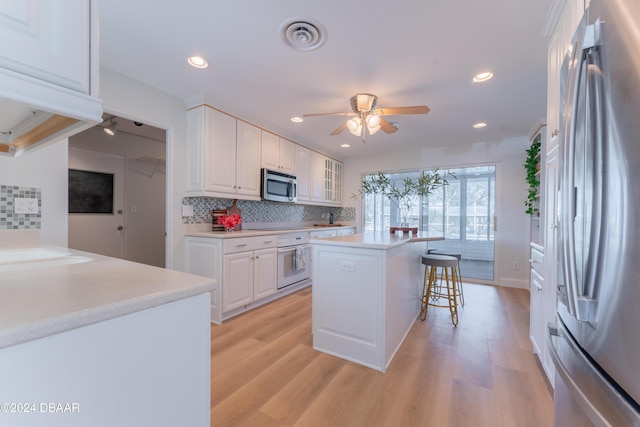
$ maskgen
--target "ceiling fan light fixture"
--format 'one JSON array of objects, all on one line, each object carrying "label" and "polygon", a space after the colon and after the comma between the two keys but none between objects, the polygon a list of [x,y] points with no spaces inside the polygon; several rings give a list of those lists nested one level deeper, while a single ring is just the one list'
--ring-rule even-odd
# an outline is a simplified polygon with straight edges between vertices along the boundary
[{"label": "ceiling fan light fixture", "polygon": [[376,133],[381,127],[380,120],[380,116],[376,115],[368,115],[366,119],[367,128],[369,132],[370,136]]},{"label": "ceiling fan light fixture", "polygon": [[377,100],[377,96],[371,94],[365,93],[359,93],[351,98],[351,105],[354,112],[360,112],[369,113],[375,108]]},{"label": "ceiling fan light fixture", "polygon": [[350,132],[354,135],[356,136],[360,136],[362,132],[362,121],[359,117],[355,117],[347,121],[347,127]]}]

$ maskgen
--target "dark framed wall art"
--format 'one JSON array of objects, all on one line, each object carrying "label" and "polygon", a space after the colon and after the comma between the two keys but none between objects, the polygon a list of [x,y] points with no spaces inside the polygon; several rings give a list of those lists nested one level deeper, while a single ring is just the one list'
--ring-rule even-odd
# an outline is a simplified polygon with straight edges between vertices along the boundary
[{"label": "dark framed wall art", "polygon": [[69,185],[68,198],[69,213],[111,214],[113,214],[114,198],[114,174],[73,169],[69,169],[68,182]]}]

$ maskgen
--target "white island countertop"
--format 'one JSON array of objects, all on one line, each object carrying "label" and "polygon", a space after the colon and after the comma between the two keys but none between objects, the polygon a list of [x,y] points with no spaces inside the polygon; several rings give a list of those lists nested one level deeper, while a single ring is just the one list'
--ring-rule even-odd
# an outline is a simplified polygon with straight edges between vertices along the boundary
[{"label": "white island countertop", "polygon": [[310,239],[310,243],[324,244],[329,245],[361,248],[384,249],[389,249],[406,243],[417,242],[424,242],[444,240],[444,236],[437,236],[423,232],[418,232],[417,234],[380,232],[367,232],[363,233],[340,236]]},{"label": "white island countertop", "polygon": [[60,247],[36,244],[28,247],[9,247],[0,245],[0,349],[132,313],[211,291],[217,286],[214,279],[179,272]]}]

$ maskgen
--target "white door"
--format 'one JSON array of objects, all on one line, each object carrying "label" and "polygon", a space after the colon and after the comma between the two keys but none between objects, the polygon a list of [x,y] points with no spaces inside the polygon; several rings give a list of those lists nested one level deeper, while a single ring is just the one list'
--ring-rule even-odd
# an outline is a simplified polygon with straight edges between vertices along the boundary
[{"label": "white door", "polygon": [[[70,189],[69,202],[69,240],[68,244],[70,248],[124,259],[126,255],[125,250],[125,241],[124,188],[125,158],[121,155],[106,153],[69,146],[69,159],[70,179],[73,179]],[[90,199],[101,199],[102,197],[102,202],[91,203]],[[113,185],[109,184],[111,177]],[[112,199],[110,205],[108,199]]]}]

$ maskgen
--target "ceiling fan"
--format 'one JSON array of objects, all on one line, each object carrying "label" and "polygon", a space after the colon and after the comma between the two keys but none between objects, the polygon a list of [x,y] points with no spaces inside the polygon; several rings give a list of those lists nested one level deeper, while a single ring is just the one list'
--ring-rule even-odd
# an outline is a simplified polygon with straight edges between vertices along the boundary
[{"label": "ceiling fan", "polygon": [[426,106],[414,106],[383,108],[375,109],[377,101],[377,96],[366,93],[359,93],[350,98],[352,112],[305,114],[304,117],[328,116],[336,115],[347,116],[357,116],[348,120],[329,135],[337,135],[347,129],[353,134],[362,137],[362,141],[365,142],[367,132],[372,135],[381,129],[387,133],[393,133],[397,131],[399,126],[397,123],[387,121],[382,116],[409,114],[426,114],[431,110]]}]

